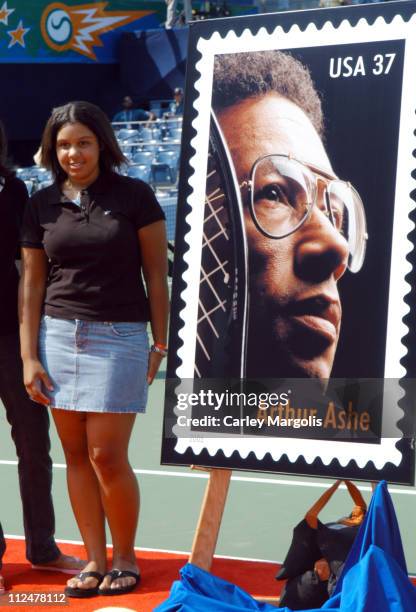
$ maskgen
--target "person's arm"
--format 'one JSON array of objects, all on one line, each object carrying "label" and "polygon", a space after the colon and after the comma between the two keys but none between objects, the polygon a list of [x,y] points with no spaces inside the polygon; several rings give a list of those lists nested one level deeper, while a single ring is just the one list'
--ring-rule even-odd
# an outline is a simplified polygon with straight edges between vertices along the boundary
[{"label": "person's arm", "polygon": [[327,489],[308,511],[305,516],[305,519],[309,526],[313,528],[313,529],[317,529],[318,525],[318,516],[320,512],[325,506],[328,502],[341,483],[341,480],[337,480],[332,486]]},{"label": "person's arm", "polygon": [[38,357],[38,337],[40,320],[45,290],[47,274],[47,258],[43,249],[33,248],[22,248],[22,256],[21,277],[19,287],[19,311],[21,354],[23,363],[24,383],[29,396],[35,401],[44,404],[49,404],[50,400],[42,391],[42,383],[49,391],[53,388],[50,379],[41,364]]},{"label": "person's arm", "polygon": [[[165,221],[157,221],[138,230],[138,235],[141,249],[143,270],[150,307],[151,326],[154,344],[167,345],[167,328],[169,309],[169,303],[167,281],[168,260],[167,255],[167,243]],[[150,385],[158,370],[163,357],[160,353],[150,352],[147,380]]]},{"label": "person's arm", "polygon": [[[157,119],[155,114],[151,111],[149,111],[142,109],[137,109],[133,111],[134,119],[134,121],[137,121],[142,122],[143,127],[152,127],[151,123]],[[140,125],[136,126],[140,129]]]}]

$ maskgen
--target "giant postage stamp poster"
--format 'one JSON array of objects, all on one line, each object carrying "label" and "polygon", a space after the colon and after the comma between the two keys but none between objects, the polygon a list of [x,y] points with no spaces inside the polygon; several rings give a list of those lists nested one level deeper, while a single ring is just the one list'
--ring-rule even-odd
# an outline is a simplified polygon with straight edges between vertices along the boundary
[{"label": "giant postage stamp poster", "polygon": [[412,483],[414,475],[414,421],[415,331],[413,254],[415,145],[416,73],[416,2],[408,2],[216,20],[192,24],[190,32],[172,303],[162,462],[242,469]]}]

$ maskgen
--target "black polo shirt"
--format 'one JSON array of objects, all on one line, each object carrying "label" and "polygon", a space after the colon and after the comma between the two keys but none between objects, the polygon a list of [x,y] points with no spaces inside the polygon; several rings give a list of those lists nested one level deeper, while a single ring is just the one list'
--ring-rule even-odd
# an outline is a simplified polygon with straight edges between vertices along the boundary
[{"label": "black polo shirt", "polygon": [[0,303],[0,335],[8,335],[16,332],[18,328],[17,303],[17,294],[19,277],[15,262],[18,251],[20,229],[25,203],[29,197],[24,182],[11,175],[6,178],[0,176],[0,276],[2,284],[2,289]]},{"label": "black polo shirt", "polygon": [[137,231],[142,227],[166,218],[151,188],[142,181],[113,173],[100,175],[96,181],[85,190],[80,206],[67,198],[56,183],[34,194],[26,208],[23,225],[21,246],[31,248],[43,248],[49,260],[49,266],[44,309],[45,314],[61,318],[104,321],[149,321],[149,309],[141,272],[142,263]]}]

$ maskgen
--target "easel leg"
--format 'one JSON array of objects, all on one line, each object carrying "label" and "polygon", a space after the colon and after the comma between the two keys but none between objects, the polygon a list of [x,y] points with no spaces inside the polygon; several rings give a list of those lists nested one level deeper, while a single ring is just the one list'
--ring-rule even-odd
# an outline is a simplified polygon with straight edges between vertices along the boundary
[{"label": "easel leg", "polygon": [[232,470],[212,469],[208,481],[197,527],[192,547],[192,550],[189,562],[207,571],[210,571],[215,550],[228,491]]}]

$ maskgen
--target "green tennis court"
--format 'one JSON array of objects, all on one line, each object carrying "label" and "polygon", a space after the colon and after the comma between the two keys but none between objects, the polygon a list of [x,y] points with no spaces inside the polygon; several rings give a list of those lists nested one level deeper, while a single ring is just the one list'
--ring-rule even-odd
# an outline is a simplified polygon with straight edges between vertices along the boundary
[{"label": "green tennis court", "polygon": [[[136,543],[139,548],[169,551],[190,551],[207,477],[205,473],[192,471],[188,468],[160,466],[160,451],[163,411],[164,381],[162,372],[151,388],[147,414],[137,418],[130,449],[130,459],[140,483],[142,498],[142,508]],[[282,562],[290,543],[292,529],[331,481],[323,479],[240,472],[234,472],[217,547],[217,555]],[[4,411],[0,409],[0,444],[1,520],[5,535],[23,537],[23,525],[17,475],[16,457]],[[54,497],[56,513],[56,535],[59,540],[80,541],[80,536],[71,512],[66,485],[64,458],[53,424],[51,424],[52,456],[54,464]],[[416,488],[392,485],[390,489],[400,525],[409,572],[416,575],[416,553],[414,519],[416,512]],[[335,495],[320,516],[323,521],[334,520],[349,513],[352,503],[344,487]],[[369,483],[360,486],[367,503],[372,495]]]}]

